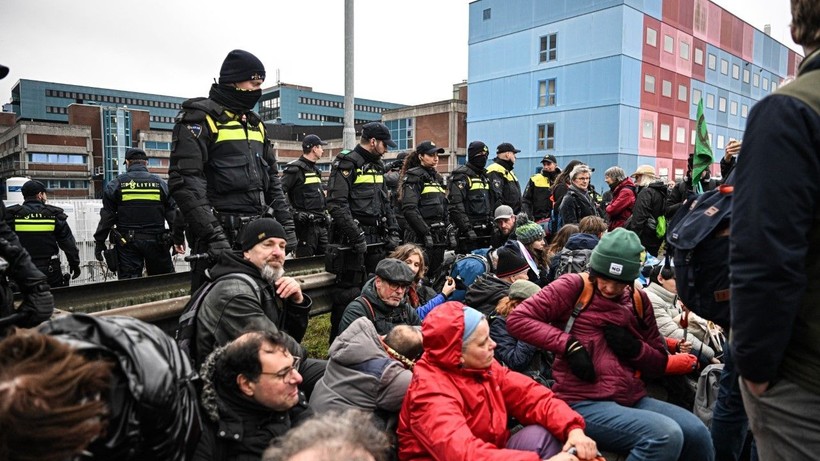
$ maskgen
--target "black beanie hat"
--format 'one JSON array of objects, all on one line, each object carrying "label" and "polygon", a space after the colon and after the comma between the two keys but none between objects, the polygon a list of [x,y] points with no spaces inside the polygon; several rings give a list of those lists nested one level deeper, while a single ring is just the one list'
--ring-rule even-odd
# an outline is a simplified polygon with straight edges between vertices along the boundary
[{"label": "black beanie hat", "polygon": [[516,250],[504,247],[503,247],[497,251],[498,261],[495,275],[499,278],[505,278],[519,273],[530,268],[527,262]]},{"label": "black beanie hat", "polygon": [[226,57],[222,64],[220,72],[219,84],[226,84],[258,79],[265,80],[265,68],[261,61],[254,55],[246,51],[237,49],[230,52]]},{"label": "black beanie hat", "polygon": [[239,241],[240,242],[242,251],[248,251],[257,244],[269,238],[275,237],[282,239],[286,239],[286,234],[282,225],[272,218],[260,218],[248,223],[242,231]]}]

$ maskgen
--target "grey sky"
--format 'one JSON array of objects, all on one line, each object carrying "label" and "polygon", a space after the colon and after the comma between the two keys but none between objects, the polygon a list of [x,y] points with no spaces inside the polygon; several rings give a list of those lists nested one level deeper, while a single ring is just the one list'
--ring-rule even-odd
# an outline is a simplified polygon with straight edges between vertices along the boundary
[{"label": "grey sky", "polygon": [[[268,73],[266,88],[275,82],[277,68],[282,82],[311,86],[315,91],[343,94],[343,0],[268,0],[249,2],[153,0],[0,0],[0,63],[12,68],[9,76],[0,82],[0,103],[9,102],[11,87],[22,78],[187,97],[204,96],[226,53],[235,48],[247,49],[261,58]],[[467,78],[468,0],[356,0],[356,97],[410,104],[430,102],[450,98],[453,84]],[[718,3],[761,30],[766,22],[772,24],[772,37],[796,49],[788,34],[789,0],[717,0]]]}]

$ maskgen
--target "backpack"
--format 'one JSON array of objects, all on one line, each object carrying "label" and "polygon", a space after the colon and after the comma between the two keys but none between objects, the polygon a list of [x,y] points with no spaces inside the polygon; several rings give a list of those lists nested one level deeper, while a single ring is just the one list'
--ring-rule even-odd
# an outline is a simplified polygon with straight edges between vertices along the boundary
[{"label": "backpack", "polygon": [[697,383],[693,413],[701,419],[708,429],[710,428],[714,409],[719,390],[719,381],[725,364],[711,364],[704,368],[699,377]]},{"label": "backpack", "polygon": [[729,273],[729,227],[731,215],[732,186],[722,185],[717,189],[706,192],[696,197],[688,208],[679,210],[680,216],[676,215],[674,219],[676,223],[667,236],[668,251],[673,257],[678,295],[688,309],[728,330],[730,322],[729,300],[730,296]]},{"label": "backpack", "polygon": [[[577,299],[571,315],[566,324],[564,332],[569,334],[576,319],[580,313],[590,304],[594,291],[594,287],[589,278],[589,273],[580,273],[579,276],[583,283],[582,291]],[[642,290],[639,282],[635,281],[633,287],[633,293],[632,293],[634,312],[640,324],[643,325],[643,300],[641,294]]]},{"label": "backpack", "polygon": [[592,251],[591,249],[577,249],[571,250],[564,248],[558,253],[559,261],[557,267],[556,266],[555,278],[557,278],[564,274],[571,273],[578,273],[587,272],[587,268]]},{"label": "backpack", "polygon": [[490,265],[486,257],[478,254],[470,254],[457,257],[449,273],[456,283],[456,288],[447,300],[454,301],[464,301],[467,289],[480,275],[490,272]]}]

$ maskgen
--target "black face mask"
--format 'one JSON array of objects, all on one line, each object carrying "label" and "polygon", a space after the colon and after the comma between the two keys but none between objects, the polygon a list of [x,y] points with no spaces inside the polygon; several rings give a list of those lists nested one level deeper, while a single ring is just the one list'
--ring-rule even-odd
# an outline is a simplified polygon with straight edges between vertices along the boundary
[{"label": "black face mask", "polygon": [[229,85],[213,84],[209,94],[209,98],[228,109],[237,112],[244,112],[251,111],[261,97],[262,93],[262,89],[254,90],[241,90]]},{"label": "black face mask", "polygon": [[486,165],[488,159],[488,155],[478,155],[480,156],[475,156],[468,159],[468,163],[478,168],[483,169]]}]

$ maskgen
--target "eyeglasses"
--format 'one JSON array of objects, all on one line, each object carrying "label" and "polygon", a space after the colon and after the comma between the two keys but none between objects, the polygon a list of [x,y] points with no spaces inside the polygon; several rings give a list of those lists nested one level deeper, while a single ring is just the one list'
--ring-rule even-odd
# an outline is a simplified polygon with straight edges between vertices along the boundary
[{"label": "eyeglasses", "polygon": [[582,181],[589,181],[590,179],[590,177],[576,177],[575,180]]},{"label": "eyeglasses", "polygon": [[392,282],[385,279],[386,284],[389,289],[393,291],[405,291],[408,289],[408,285],[404,284],[397,284]]},{"label": "eyeglasses", "polygon": [[276,378],[281,379],[283,383],[291,376],[293,372],[297,370],[301,361],[301,358],[297,356],[293,356],[293,362],[292,366],[278,372],[260,372],[261,375],[270,375]]}]

